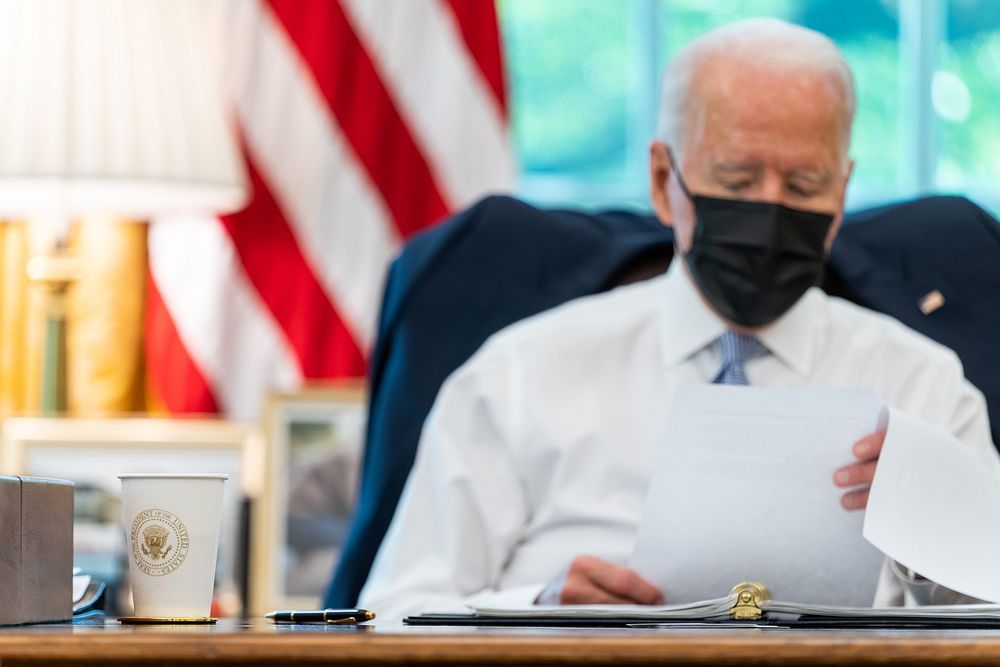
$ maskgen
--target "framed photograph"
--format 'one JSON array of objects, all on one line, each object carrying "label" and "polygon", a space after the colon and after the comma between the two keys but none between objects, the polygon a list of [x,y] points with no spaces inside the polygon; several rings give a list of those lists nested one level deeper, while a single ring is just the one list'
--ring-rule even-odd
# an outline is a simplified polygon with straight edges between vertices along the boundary
[{"label": "framed photograph", "polygon": [[[262,463],[260,442],[253,427],[220,420],[123,418],[93,419],[59,418],[11,418],[4,420],[0,456],[0,473],[69,479],[75,483],[74,566],[108,583],[110,590],[118,590],[126,574],[125,537],[121,526],[120,483],[117,474],[144,472],[225,473],[230,475],[226,485],[216,584],[216,599],[222,601],[222,613],[241,613],[240,569],[245,567],[246,551],[243,536],[243,499],[259,495]],[[113,598],[110,602],[126,613],[128,599]]]},{"label": "framed photograph", "polygon": [[262,498],[254,512],[252,533],[250,607],[254,615],[281,608],[302,609],[317,608],[339,554],[353,510],[366,422],[366,395],[361,381],[312,387],[296,392],[271,395],[266,405],[262,430],[266,460]]}]

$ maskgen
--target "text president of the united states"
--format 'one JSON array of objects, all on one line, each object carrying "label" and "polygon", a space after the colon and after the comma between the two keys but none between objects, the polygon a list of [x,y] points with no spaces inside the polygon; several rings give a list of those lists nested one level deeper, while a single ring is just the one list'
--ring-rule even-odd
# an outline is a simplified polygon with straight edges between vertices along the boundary
[{"label": "text president of the united states", "polygon": [[[838,232],[853,164],[848,153],[856,99],[851,71],[836,45],[818,33],[773,19],[754,19],[719,28],[686,45],[664,74],[659,134],[649,148],[650,193],[657,217],[674,229],[678,256],[664,276],[571,302],[498,332],[445,383],[426,422],[413,470],[360,602],[391,618],[423,610],[453,608],[469,600],[502,597],[506,603],[658,603],[671,597],[627,567],[657,451],[663,446],[674,391],[682,382],[716,382],[764,386],[872,389],[888,405],[946,429],[981,456],[984,466],[999,467],[981,394],[965,380],[957,355],[892,320],[827,295],[815,287],[825,256]],[[875,432],[853,444],[854,459],[831,473],[830,484],[842,487],[843,511],[863,511],[884,436]],[[910,582],[887,562],[873,603],[902,604]]]}]

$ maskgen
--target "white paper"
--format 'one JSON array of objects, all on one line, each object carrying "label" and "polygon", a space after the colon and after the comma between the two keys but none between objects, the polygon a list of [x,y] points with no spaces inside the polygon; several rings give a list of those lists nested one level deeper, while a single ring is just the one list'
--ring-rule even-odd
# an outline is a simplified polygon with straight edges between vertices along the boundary
[{"label": "white paper", "polygon": [[491,605],[473,606],[475,614],[485,617],[512,617],[535,618],[561,617],[610,618],[630,619],[665,618],[673,617],[687,619],[728,617],[734,599],[728,596],[718,599],[706,600],[691,604],[659,605],[629,605],[607,604],[573,605],[534,605],[530,607]]},{"label": "white paper", "polygon": [[685,385],[679,386],[667,428],[667,439],[652,479],[630,566],[662,589],[669,603],[685,603],[726,595],[737,582],[758,581],[769,587],[775,600],[845,606],[871,606],[884,556],[862,538],[863,513],[846,511],[840,504],[841,491],[831,480],[836,469],[853,462],[852,444],[877,428],[881,404],[871,392],[805,389],[773,389],[712,385]]},{"label": "white paper", "polygon": [[76,574],[78,568],[74,568],[74,573],[72,577],[72,601],[74,604],[79,602],[82,600],[91,581],[91,577],[88,575]]},{"label": "white paper", "polygon": [[949,433],[895,410],[891,410],[886,437],[870,493],[863,534],[874,545],[898,562],[940,585],[976,598],[1000,604],[1000,478],[995,469],[969,446],[961,443]]}]

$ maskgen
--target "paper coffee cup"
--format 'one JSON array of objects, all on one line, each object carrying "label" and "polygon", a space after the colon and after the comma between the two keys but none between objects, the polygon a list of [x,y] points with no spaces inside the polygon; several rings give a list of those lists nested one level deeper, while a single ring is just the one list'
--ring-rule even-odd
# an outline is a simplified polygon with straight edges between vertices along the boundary
[{"label": "paper coffee cup", "polygon": [[126,536],[129,575],[135,617],[189,619],[210,617],[222,511],[224,487],[228,474],[123,474],[118,476],[122,483],[123,522]]}]

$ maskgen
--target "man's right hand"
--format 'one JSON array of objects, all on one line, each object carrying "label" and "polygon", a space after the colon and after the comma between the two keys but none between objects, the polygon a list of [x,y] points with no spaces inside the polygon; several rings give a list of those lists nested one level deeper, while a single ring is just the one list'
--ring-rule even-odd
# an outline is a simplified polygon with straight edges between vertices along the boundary
[{"label": "man's right hand", "polygon": [[634,570],[616,565],[593,556],[582,555],[574,559],[566,573],[558,598],[559,604],[640,604],[651,605],[664,603],[664,597],[661,591],[637,574]]}]

